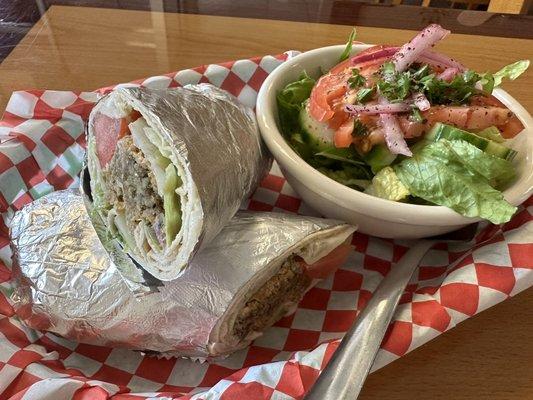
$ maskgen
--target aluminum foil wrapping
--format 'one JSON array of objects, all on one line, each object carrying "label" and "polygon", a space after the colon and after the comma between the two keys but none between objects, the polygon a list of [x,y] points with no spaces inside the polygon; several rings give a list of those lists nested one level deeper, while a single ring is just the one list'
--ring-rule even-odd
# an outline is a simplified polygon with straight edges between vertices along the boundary
[{"label": "aluminum foil wrapping", "polygon": [[[162,136],[169,146],[174,149],[185,162],[184,168],[189,171],[198,193],[198,199],[201,204],[201,212],[202,226],[194,242],[183,246],[186,253],[177,257],[173,254],[168,259],[150,264],[145,262],[144,266],[157,278],[167,281],[178,277],[197,251],[212,240],[235,214],[244,199],[249,197],[270,168],[272,160],[261,139],[253,110],[241,105],[236,98],[227,92],[210,84],[197,84],[174,89],[158,90],[143,88],[119,88],[110,95],[120,96],[141,113]],[[89,122],[88,135],[92,132],[91,117],[100,109],[98,104],[94,109]],[[160,267],[168,263],[169,267]]]},{"label": "aluminum foil wrapping", "polygon": [[94,228],[81,196],[73,191],[58,191],[31,203],[15,214],[11,227],[11,240],[16,288],[12,296],[17,314],[33,329],[50,331],[79,342],[191,357],[207,357],[225,354],[247,345],[252,338],[236,341],[231,332],[231,324],[236,314],[254,291],[276,273],[284,259],[301,249],[314,249],[315,256],[320,257],[347,239],[356,228],[337,221],[285,214],[239,212],[207,247],[195,257],[190,268],[179,278],[171,282],[162,282],[156,291],[137,298],[103,246]]}]

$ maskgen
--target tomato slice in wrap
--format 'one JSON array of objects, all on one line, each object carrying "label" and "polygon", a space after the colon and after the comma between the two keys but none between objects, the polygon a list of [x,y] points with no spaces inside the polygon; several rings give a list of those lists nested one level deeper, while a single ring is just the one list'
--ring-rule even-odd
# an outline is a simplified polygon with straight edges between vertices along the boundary
[{"label": "tomato slice in wrap", "polygon": [[123,118],[114,118],[102,113],[97,113],[94,118],[94,124],[93,129],[95,137],[96,147],[96,151],[101,167],[104,168],[112,158],[116,148],[117,142],[122,138],[130,134],[128,125],[142,116],[138,111],[132,111],[131,114]]},{"label": "tomato slice in wrap", "polygon": [[347,259],[349,254],[352,250],[349,240],[338,246],[328,254],[311,265],[307,264],[304,260],[300,260],[301,265],[304,267],[306,273],[310,278],[317,279],[324,279],[336,271]]}]

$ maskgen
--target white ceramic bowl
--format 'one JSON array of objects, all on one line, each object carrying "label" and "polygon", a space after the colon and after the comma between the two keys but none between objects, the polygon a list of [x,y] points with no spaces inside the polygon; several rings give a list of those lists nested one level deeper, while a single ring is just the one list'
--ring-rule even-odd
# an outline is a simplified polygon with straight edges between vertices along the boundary
[{"label": "white ceramic bowl", "polygon": [[[321,68],[325,72],[336,64],[345,45],[320,48],[301,54],[286,62],[273,71],[265,81],[259,92],[257,102],[257,116],[263,139],[279,164],[284,175],[290,184],[306,203],[327,217],[340,219],[359,226],[359,231],[372,235],[389,238],[421,238],[450,232],[480,219],[466,218],[446,207],[417,205],[395,202],[371,196],[345,186],[325,176],[309,165],[295,153],[282,136],[278,126],[278,117],[276,101],[276,93],[290,82],[295,81],[304,69],[310,76],[319,77]],[[513,98],[503,90],[497,89],[494,94],[499,99],[515,113],[525,126],[525,130],[508,144],[519,152],[515,160],[518,172],[518,180],[504,192],[505,197],[512,205],[518,205],[527,199],[533,192],[533,120],[527,111]],[[352,55],[364,50],[369,45],[356,45],[352,50]]]}]

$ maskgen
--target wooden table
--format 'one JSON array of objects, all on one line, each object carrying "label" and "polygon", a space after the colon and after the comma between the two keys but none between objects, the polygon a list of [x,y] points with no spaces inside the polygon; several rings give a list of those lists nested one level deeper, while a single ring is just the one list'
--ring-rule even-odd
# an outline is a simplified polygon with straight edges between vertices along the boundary
[{"label": "wooden table", "polygon": [[[289,49],[305,50],[317,47],[345,42],[350,30],[347,26],[192,15],[152,13],[147,12],[53,6],[35,26],[0,66],[0,108],[4,108],[12,90],[32,88],[87,90],[202,64],[279,52]],[[360,399],[533,399],[533,317],[533,290],[530,289],[468,320],[419,349],[371,375],[361,395]],[[533,59],[533,40],[453,35],[438,48],[476,69],[495,71],[507,63],[522,58]],[[359,27],[358,40],[370,43],[402,43],[413,35],[413,31]],[[505,88],[529,110],[533,110],[533,72],[530,71],[517,82],[506,83]]]}]

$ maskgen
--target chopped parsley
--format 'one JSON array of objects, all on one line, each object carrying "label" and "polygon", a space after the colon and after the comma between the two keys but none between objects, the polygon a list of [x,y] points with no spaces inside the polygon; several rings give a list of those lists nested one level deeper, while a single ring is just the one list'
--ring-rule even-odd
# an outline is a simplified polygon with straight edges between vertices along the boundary
[{"label": "chopped parsley", "polygon": [[419,80],[424,77],[428,75],[430,75],[431,71],[429,65],[426,64],[419,66],[415,64],[411,74],[412,74],[412,78],[415,80]]},{"label": "chopped parsley", "polygon": [[419,109],[415,107],[414,107],[411,114],[411,119],[415,122],[419,123],[423,123],[424,119]]},{"label": "chopped parsley", "polygon": [[354,121],[354,128],[352,132],[352,137],[364,137],[368,135],[369,134],[369,130],[366,125],[363,124],[360,120],[356,119]]},{"label": "chopped parsley", "polygon": [[400,73],[394,72],[394,66],[391,62],[383,63],[382,70],[382,78],[377,83],[377,88],[380,94],[386,98],[391,102],[400,102],[409,96],[411,87],[411,77],[409,71]]},{"label": "chopped parsley", "polygon": [[366,80],[360,73],[359,69],[353,67],[352,71],[352,75],[348,80],[348,84],[351,89],[355,89],[355,88],[363,86],[365,84]]},{"label": "chopped parsley", "polygon": [[495,85],[495,78],[493,74],[489,73],[484,73],[480,82],[482,86],[483,91],[490,94],[493,90]]},{"label": "chopped parsley", "polygon": [[[421,92],[427,97],[431,104],[452,105],[459,105],[468,103],[473,95],[486,93],[490,94],[494,86],[494,77],[490,74],[480,75],[473,71],[469,70],[457,75],[451,82],[447,82],[438,78],[435,73],[433,73],[428,65],[413,64],[407,71],[401,72],[395,72],[394,65],[390,62],[385,62],[380,69],[380,78],[376,85],[379,93],[392,103],[397,102],[402,102],[414,93]],[[477,82],[481,83],[483,90],[476,89]]]},{"label": "chopped parsley", "polygon": [[363,104],[371,100],[374,94],[375,90],[373,87],[371,88],[363,88],[358,91],[356,95],[356,101],[359,103]]},{"label": "chopped parsley", "polygon": [[381,67],[381,76],[382,76],[384,80],[388,81],[393,80],[394,77],[396,73],[394,64],[391,62],[385,62]]}]

